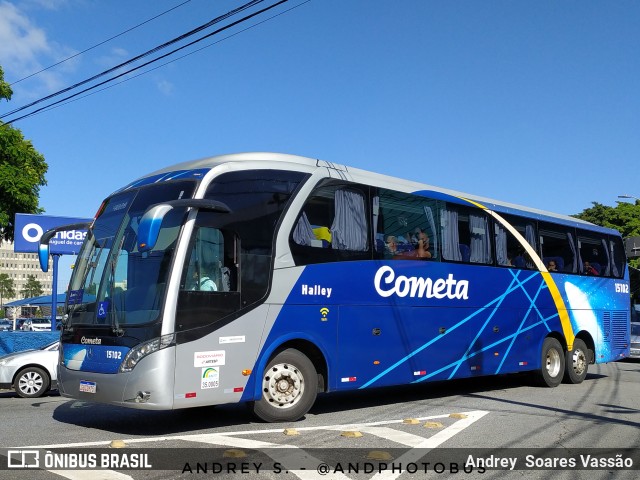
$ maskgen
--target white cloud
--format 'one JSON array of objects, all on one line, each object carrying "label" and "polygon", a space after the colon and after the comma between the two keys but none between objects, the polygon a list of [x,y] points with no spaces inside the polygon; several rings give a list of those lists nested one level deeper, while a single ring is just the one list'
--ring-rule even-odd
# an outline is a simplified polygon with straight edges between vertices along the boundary
[{"label": "white cloud", "polygon": [[45,54],[50,54],[51,50],[44,31],[31,23],[27,16],[14,5],[2,0],[0,4],[0,62],[4,67],[6,71],[11,71],[18,75],[23,75],[31,70],[39,67],[38,55]]},{"label": "white cloud", "polygon": [[[26,12],[16,5],[5,0],[0,0],[0,64],[3,68],[5,81],[11,83],[30,75],[74,53],[72,50],[48,39],[45,31],[34,23],[29,17]],[[32,82],[27,85],[18,84],[12,87],[14,91],[14,101],[23,95],[31,97],[49,93],[53,90],[60,88],[63,84],[61,73],[74,68],[75,62],[65,62],[61,67],[41,73],[33,78],[37,82]],[[34,6],[50,8],[57,8],[67,2],[62,0],[37,1],[23,2],[22,6]]]},{"label": "white cloud", "polygon": [[174,89],[174,85],[170,82],[166,80],[157,80],[156,84],[160,92],[165,95],[171,95]]}]

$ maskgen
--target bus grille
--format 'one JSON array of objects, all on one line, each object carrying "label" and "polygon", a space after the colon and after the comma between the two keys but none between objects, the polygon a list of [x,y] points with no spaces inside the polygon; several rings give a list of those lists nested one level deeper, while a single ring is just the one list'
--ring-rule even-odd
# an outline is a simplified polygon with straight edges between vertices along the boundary
[{"label": "bus grille", "polygon": [[613,342],[613,348],[628,348],[628,328],[629,322],[627,313],[622,311],[605,311],[603,314],[603,340]]}]

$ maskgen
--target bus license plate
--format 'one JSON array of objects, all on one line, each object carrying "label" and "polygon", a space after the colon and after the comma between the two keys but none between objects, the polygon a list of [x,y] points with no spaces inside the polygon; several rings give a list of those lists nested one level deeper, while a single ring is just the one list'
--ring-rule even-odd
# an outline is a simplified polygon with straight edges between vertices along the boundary
[{"label": "bus license plate", "polygon": [[95,394],[96,392],[96,382],[84,381],[80,381],[79,391],[82,392],[90,393]]}]

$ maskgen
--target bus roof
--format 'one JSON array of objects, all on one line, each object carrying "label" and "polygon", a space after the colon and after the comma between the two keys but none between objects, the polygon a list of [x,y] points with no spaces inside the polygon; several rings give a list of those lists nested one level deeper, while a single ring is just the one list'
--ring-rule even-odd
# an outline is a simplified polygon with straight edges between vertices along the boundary
[{"label": "bus roof", "polygon": [[296,155],[266,152],[244,152],[246,153],[227,154],[188,161],[162,168],[136,180],[119,191],[151,183],[182,178],[202,178],[210,169],[224,164],[246,162],[248,168],[265,168],[298,170],[310,172],[318,168],[327,168],[337,170],[346,174],[344,178],[352,181],[405,192],[422,194],[461,204],[469,204],[464,199],[470,200],[499,213],[518,215],[542,221],[548,221],[573,227],[582,228],[609,234],[620,235],[616,230],[600,226],[569,216],[510,203],[391,176],[376,173],[327,161]]}]

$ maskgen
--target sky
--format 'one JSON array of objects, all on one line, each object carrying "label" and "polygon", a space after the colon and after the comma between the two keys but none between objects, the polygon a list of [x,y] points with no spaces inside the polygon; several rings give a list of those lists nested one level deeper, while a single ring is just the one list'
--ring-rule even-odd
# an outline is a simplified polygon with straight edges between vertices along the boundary
[{"label": "sky", "polygon": [[[637,172],[640,162],[640,2],[587,0],[485,1],[380,0],[292,0],[119,80],[125,81],[13,123],[48,162],[47,185],[40,190],[40,203],[47,215],[92,218],[104,198],[132,180],[163,167],[193,159],[233,152],[270,151],[308,156],[557,213],[574,214],[590,207],[593,201],[613,206],[621,193],[640,197]],[[89,78],[164,43],[246,3],[249,0],[0,0],[0,65],[14,92],[11,102],[0,102],[0,116]],[[190,38],[194,39],[277,1],[268,0]],[[58,287],[64,292],[70,275],[70,259],[62,260]],[[69,60],[36,75],[21,79],[72,56]],[[34,109],[0,119],[5,121]]]}]

